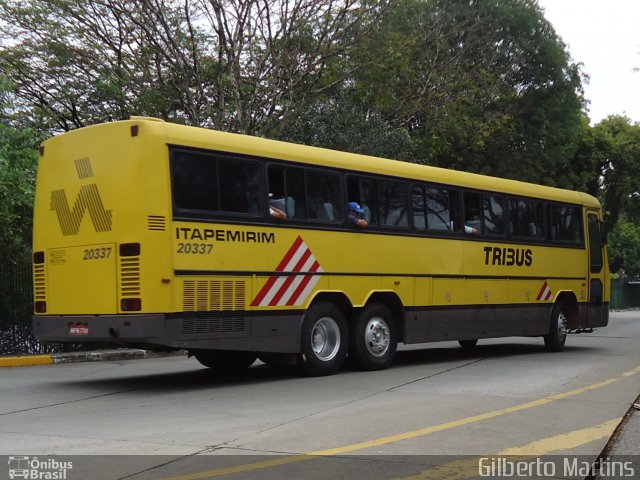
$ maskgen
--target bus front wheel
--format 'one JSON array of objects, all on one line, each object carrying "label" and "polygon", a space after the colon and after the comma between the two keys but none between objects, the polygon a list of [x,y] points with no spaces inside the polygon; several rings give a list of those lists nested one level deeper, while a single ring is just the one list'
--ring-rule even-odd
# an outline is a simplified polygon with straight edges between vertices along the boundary
[{"label": "bus front wheel", "polygon": [[198,350],[192,352],[195,357],[201,364],[205,366],[221,372],[235,372],[245,370],[254,363],[258,356],[256,352],[244,351],[216,350]]},{"label": "bus front wheel", "polygon": [[353,324],[350,356],[357,367],[363,370],[382,370],[391,365],[397,349],[397,335],[394,318],[390,311],[384,304],[372,304],[359,311]]},{"label": "bus front wheel", "polygon": [[564,304],[562,302],[558,302],[553,306],[550,322],[550,327],[549,334],[544,336],[545,349],[550,352],[559,352],[563,350],[565,345],[567,334],[567,318]]},{"label": "bus front wheel", "polygon": [[310,307],[305,313],[302,326],[301,341],[301,352],[298,356],[298,366],[303,373],[310,376],[321,376],[334,374],[343,366],[348,350],[348,332],[344,315],[340,309],[331,302],[318,302]]}]

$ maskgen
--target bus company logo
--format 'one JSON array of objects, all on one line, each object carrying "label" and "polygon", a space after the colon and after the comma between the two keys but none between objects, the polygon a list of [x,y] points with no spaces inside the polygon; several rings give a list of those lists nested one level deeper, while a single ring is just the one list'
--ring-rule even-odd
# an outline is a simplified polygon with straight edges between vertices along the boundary
[{"label": "bus company logo", "polygon": [[282,274],[271,276],[252,302],[250,306],[292,306],[299,305],[305,302],[320,279],[320,275],[313,275],[324,271],[307,245],[299,235],[275,270]]},{"label": "bus company logo", "polygon": [[51,458],[40,460],[36,457],[20,456],[9,456],[8,460],[9,472],[9,480],[19,479],[40,480],[67,480],[68,470],[73,469],[73,462],[69,461],[61,461]]},{"label": "bus company logo", "polygon": [[[64,189],[55,190],[51,192],[51,199],[50,204],[51,210],[55,211],[63,234],[65,236],[78,234],[86,211],[88,210],[94,228],[96,232],[102,232],[111,231],[112,227],[112,211],[105,209],[97,185],[94,183],[81,186],[79,194],[76,198],[72,208],[70,208],[66,193]],[[90,162],[88,158],[83,158],[75,161],[77,174],[80,180],[94,177]]]},{"label": "bus company logo", "polygon": [[553,296],[553,294],[547,282],[545,281],[540,290],[536,298],[536,301],[548,301],[552,300]]}]

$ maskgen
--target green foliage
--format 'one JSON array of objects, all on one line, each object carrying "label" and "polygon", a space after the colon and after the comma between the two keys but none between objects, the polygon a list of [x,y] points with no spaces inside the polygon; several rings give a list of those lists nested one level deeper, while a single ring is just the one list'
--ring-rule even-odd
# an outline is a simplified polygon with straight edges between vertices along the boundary
[{"label": "green foliage", "polygon": [[32,214],[38,137],[30,130],[17,131],[0,123],[0,226],[0,261],[18,262],[30,257],[30,253],[32,222]]},{"label": "green foliage", "polygon": [[196,0],[139,1],[117,0],[98,2],[91,0],[0,0],[0,74],[10,80],[19,103],[15,110],[22,122],[51,131],[64,131],[90,124],[138,115],[154,116],[173,121],[248,133],[259,133],[285,117],[290,106],[323,88],[327,81],[339,81],[340,69],[330,71],[329,64],[337,60],[347,48],[368,31],[372,22],[386,7],[387,1],[367,2],[324,0],[261,1],[227,0],[223,2],[203,2]]},{"label": "green foliage", "polygon": [[367,112],[359,105],[353,103],[348,95],[337,95],[330,99],[320,100],[302,109],[297,109],[289,117],[288,122],[282,123],[277,131],[271,132],[273,136],[289,141],[327,148],[382,157],[408,160],[413,158],[413,148],[412,141],[407,129],[393,126],[376,111]]},{"label": "green foliage", "polygon": [[434,165],[572,188],[578,181],[569,167],[576,147],[574,138],[582,128],[581,74],[577,65],[572,64],[564,46],[533,0],[409,0],[395,3],[395,7],[355,54],[357,87],[364,104],[374,105],[392,124],[410,129],[419,157]]},{"label": "green foliage", "polygon": [[611,270],[617,272],[622,270],[627,277],[636,278],[640,278],[640,226],[625,219],[621,219],[609,235],[609,262]]},{"label": "green foliage", "polygon": [[619,116],[610,116],[594,127],[591,135],[593,146],[591,152],[592,163],[596,165],[606,217],[607,227],[609,231],[617,224],[619,218],[625,214],[629,221],[640,222],[640,125],[631,123],[628,118]]}]

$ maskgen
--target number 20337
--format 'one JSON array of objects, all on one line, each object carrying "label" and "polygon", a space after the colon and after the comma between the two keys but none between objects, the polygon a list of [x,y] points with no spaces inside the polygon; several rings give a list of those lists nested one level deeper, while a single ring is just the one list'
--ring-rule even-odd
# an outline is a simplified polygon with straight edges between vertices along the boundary
[{"label": "number 20337", "polygon": [[188,243],[180,242],[177,246],[177,253],[181,254],[185,254],[206,255],[212,253],[213,248],[213,244],[209,243]]}]

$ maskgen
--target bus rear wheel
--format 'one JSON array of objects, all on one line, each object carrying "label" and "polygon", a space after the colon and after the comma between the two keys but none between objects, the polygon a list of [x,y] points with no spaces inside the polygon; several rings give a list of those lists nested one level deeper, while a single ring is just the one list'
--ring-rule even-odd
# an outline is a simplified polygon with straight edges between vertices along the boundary
[{"label": "bus rear wheel", "polygon": [[301,340],[301,352],[298,356],[298,366],[303,373],[310,376],[323,376],[333,374],[340,370],[345,360],[348,349],[348,331],[344,314],[337,306],[329,302],[318,302],[310,307],[305,313],[302,327]]},{"label": "bus rear wheel", "polygon": [[195,357],[201,364],[205,366],[221,372],[236,372],[244,370],[248,368],[254,363],[257,358],[257,352],[243,351],[217,350],[198,350],[192,352]]},{"label": "bus rear wheel", "polygon": [[558,352],[563,351],[567,336],[567,317],[564,303],[558,302],[553,306],[550,322],[550,327],[549,334],[544,336],[545,349],[550,352]]},{"label": "bus rear wheel", "polygon": [[391,365],[397,349],[397,335],[394,318],[390,311],[384,304],[371,304],[358,312],[352,327],[350,356],[357,368],[371,371],[384,369]]}]

